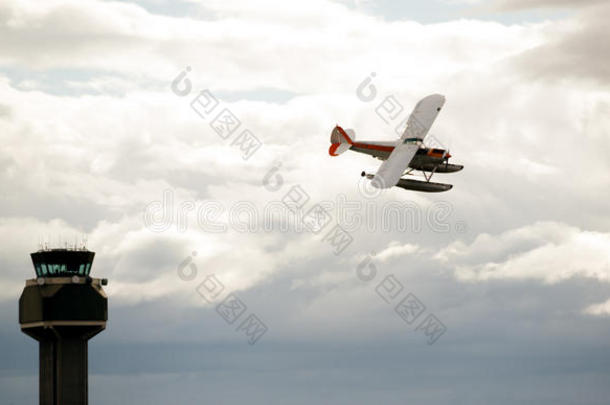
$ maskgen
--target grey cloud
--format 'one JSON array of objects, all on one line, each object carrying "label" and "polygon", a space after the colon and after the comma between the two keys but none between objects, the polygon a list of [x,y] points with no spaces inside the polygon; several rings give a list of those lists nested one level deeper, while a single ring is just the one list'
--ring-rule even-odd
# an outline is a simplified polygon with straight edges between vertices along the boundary
[{"label": "grey cloud", "polygon": [[[430,262],[424,259],[404,259],[380,265],[381,272],[396,274],[409,291],[415,292],[449,327],[448,333],[430,348],[410,330],[376,294],[372,285],[349,293],[360,281],[350,282],[322,290],[290,290],[291,275],[285,275],[240,295],[249,307],[269,324],[269,333],[252,349],[210,308],[185,308],[168,299],[127,307],[110,306],[111,322],[108,330],[91,343],[90,354],[92,398],[102,403],[121,402],[170,402],[169,394],[183,403],[201,403],[202,399],[231,402],[249,398],[251,403],[288,402],[305,404],[314,400],[362,404],[381,399],[388,403],[402,403],[406,399],[436,404],[454,401],[493,403],[565,403],[604,404],[608,391],[601,382],[608,371],[607,329],[605,320],[584,317],[571,311],[573,307],[604,296],[606,287],[588,280],[574,279],[552,286],[519,282],[462,285],[434,272]],[[0,378],[4,398],[23,398],[26,383],[35,383],[36,360],[32,348],[16,328],[6,328],[0,334],[0,344],[12,346],[14,350],[0,352],[1,364],[20,364],[21,372]],[[3,324],[15,323],[13,303],[4,303],[0,308]],[[301,261],[299,271],[303,276],[322,265],[322,261]],[[325,300],[314,318],[307,309],[321,296],[335,297]],[[348,309],[339,317],[334,314],[340,305]],[[333,264],[327,270],[336,271],[340,268]],[[473,378],[480,387],[472,390]]]},{"label": "grey cloud", "polygon": [[[54,60],[70,57],[75,54],[88,55],[90,59],[102,58],[109,53],[116,51],[116,43],[122,43],[124,52],[144,43],[118,21],[105,21],[104,17],[113,18],[109,13],[112,7],[96,6],[85,6],[68,3],[57,5],[51,8],[42,7],[35,12],[22,10],[16,2],[6,2],[0,8],[0,43],[4,50],[2,58],[5,62],[14,62],[22,58],[33,64],[52,65]],[[144,14],[143,10],[135,6],[124,5],[113,7],[117,17],[122,18]],[[81,62],[87,64],[86,56]]]},{"label": "grey cloud", "polygon": [[175,272],[176,267],[184,258],[184,252],[185,248],[181,240],[159,237],[154,239],[145,240],[139,243],[131,249],[120,251],[118,256],[109,261],[110,257],[106,258],[102,257],[95,267],[100,267],[102,274],[106,274],[110,277],[115,276],[120,281],[129,282],[142,282],[146,280],[152,280],[167,272]]},{"label": "grey cloud", "polygon": [[515,58],[514,63],[523,75],[530,80],[550,80],[562,82],[568,80],[581,80],[606,87],[610,85],[610,66],[608,62],[610,58],[610,43],[606,40],[610,33],[606,17],[610,12],[610,5],[604,3],[598,6],[585,10],[568,30],[563,32],[552,31],[548,32],[549,41],[544,44],[527,51]]}]

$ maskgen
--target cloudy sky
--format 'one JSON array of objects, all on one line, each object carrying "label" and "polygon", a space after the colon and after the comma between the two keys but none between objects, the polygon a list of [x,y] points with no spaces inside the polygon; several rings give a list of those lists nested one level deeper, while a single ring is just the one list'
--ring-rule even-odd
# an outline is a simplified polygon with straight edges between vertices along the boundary
[{"label": "cloudy sky", "polygon": [[[18,330],[17,301],[25,279],[34,276],[29,255],[42,243],[54,248],[84,239],[96,255],[92,275],[109,279],[109,327],[90,344],[90,400],[96,404],[242,403],[265,404],[476,403],[603,404],[610,394],[610,217],[607,212],[610,195],[610,54],[607,0],[532,0],[294,1],[28,1],[4,0],[0,6],[0,398],[5,404],[29,404],[37,401],[37,345]],[[333,159],[328,154],[330,132],[336,123],[355,129],[357,139],[392,140],[418,99],[436,92],[448,98],[429,139],[452,151],[452,162],[466,165],[461,173],[434,177],[455,186],[450,192],[430,195],[395,188],[377,196],[359,177],[361,170],[376,171],[379,161],[349,152]],[[227,297],[238,297],[245,311],[230,325],[216,308]],[[244,320],[257,319],[265,326],[253,345]],[[307,222],[307,211],[324,206],[323,222]],[[223,286],[216,297],[205,293],[210,280]],[[409,301],[421,309],[406,315],[398,310]],[[332,236],[337,229],[344,231],[342,245]],[[295,195],[304,208],[293,214]],[[227,117],[240,124],[221,125]]]}]

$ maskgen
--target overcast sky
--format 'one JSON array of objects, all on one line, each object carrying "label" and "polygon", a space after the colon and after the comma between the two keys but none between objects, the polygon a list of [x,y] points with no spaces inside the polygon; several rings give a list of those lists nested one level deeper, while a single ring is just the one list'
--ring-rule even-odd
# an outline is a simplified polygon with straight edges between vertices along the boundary
[{"label": "overcast sky", "polygon": [[[27,404],[37,401],[37,344],[18,330],[17,301],[26,279],[34,275],[29,255],[42,243],[54,248],[87,238],[87,247],[97,253],[91,275],[108,278],[109,320],[107,329],[90,344],[90,399],[93,404],[248,403],[256,404],[485,403],[605,404],[610,394],[610,175],[610,32],[607,21],[610,5],[604,0],[485,0],[238,1],[4,1],[0,8],[0,403]],[[392,140],[418,99],[437,92],[446,96],[446,105],[433,126],[428,142],[451,150],[451,162],[465,165],[463,172],[436,175],[434,180],[455,185],[449,193],[427,194],[397,189],[374,195],[360,177],[362,169],[373,173],[381,162],[352,152],[331,158],[328,154],[330,132],[336,123],[355,130],[357,139]],[[282,204],[296,194],[304,197],[303,214],[321,203],[327,213],[319,231]],[[248,308],[230,325],[215,307],[232,293]],[[267,330],[253,344],[240,324],[254,314]],[[404,320],[396,310],[400,302],[415,297],[422,310]],[[202,297],[201,282],[214,279],[225,286],[216,298]],[[335,226],[345,231],[345,245],[332,245]],[[217,126],[228,114],[240,125]],[[436,321],[436,334],[425,328]]]}]

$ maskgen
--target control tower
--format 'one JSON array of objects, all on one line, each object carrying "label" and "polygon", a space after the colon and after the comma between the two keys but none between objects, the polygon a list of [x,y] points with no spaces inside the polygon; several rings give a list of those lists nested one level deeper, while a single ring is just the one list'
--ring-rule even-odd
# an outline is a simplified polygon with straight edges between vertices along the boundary
[{"label": "control tower", "polygon": [[37,278],[27,280],[19,302],[19,320],[22,331],[39,342],[39,404],[44,405],[80,405],[88,403],[88,340],[105,329],[107,318],[107,297],[102,287],[107,284],[107,279],[96,279],[89,276],[95,253],[82,248],[83,249],[43,249],[31,254]]}]

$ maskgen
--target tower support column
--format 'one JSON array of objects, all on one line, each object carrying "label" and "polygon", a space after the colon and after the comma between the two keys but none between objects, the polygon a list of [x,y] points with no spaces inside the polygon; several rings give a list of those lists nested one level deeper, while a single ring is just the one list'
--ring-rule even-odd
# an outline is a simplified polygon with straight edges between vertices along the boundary
[{"label": "tower support column", "polygon": [[39,397],[41,405],[75,405],[88,403],[88,340],[78,337],[72,337],[64,338],[59,336],[54,338],[50,338],[39,342],[40,371],[39,378]]}]

